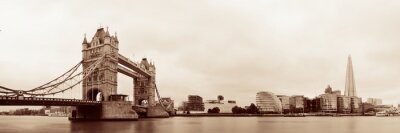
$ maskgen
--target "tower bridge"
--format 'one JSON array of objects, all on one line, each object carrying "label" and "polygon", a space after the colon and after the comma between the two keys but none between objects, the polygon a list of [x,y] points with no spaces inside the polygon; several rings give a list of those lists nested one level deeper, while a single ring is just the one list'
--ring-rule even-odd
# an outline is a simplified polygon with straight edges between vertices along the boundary
[{"label": "tower bridge", "polygon": [[[73,110],[70,116],[70,120],[85,120],[89,119],[100,120],[137,120],[139,117],[138,113],[143,117],[169,117],[167,110],[173,110],[167,108],[156,101],[156,94],[159,101],[161,99],[157,89],[155,80],[156,74],[155,65],[144,58],[139,62],[134,62],[119,53],[119,41],[116,33],[110,36],[109,29],[99,28],[89,42],[85,35],[82,44],[82,60],[76,65],[60,76],[38,87],[27,90],[23,90],[11,89],[0,85],[0,100],[0,105],[30,105],[35,106],[39,105],[50,106],[74,106]],[[126,101],[127,95],[117,94],[117,81],[118,83],[117,73],[123,74],[131,78],[134,85],[134,101]],[[82,94],[82,99],[54,98],[48,98],[47,96],[63,93],[78,87],[81,84]],[[82,71],[77,70],[82,65]]]}]

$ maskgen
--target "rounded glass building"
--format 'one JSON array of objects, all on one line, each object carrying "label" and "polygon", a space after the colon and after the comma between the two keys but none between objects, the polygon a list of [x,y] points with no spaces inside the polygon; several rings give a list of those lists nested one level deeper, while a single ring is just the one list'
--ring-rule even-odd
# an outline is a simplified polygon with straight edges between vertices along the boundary
[{"label": "rounded glass building", "polygon": [[256,96],[256,105],[261,113],[282,113],[282,106],[280,101],[277,96],[270,92],[261,91],[263,92],[258,92]]}]

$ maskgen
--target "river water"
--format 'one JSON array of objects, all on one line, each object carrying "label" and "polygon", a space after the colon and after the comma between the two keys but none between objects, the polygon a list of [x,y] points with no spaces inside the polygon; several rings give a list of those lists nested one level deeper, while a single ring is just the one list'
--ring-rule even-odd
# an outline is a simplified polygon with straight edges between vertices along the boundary
[{"label": "river water", "polygon": [[179,117],[156,119],[142,119],[138,121],[103,121],[81,122],[71,122],[65,117],[26,116],[0,116],[0,133],[67,133],[71,132],[84,133],[387,133],[391,132],[396,133],[400,133],[400,117],[318,117]]}]

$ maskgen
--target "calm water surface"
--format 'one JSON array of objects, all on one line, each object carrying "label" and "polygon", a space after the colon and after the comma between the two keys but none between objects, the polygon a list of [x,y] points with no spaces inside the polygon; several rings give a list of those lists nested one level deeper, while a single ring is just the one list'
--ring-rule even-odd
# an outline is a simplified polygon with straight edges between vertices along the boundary
[{"label": "calm water surface", "polygon": [[84,133],[387,133],[391,132],[396,133],[400,133],[400,117],[179,117],[159,119],[144,119],[137,121],[113,121],[91,122],[71,122],[66,119],[68,118],[58,117],[30,116],[0,116],[0,133],[67,133],[71,132]]}]

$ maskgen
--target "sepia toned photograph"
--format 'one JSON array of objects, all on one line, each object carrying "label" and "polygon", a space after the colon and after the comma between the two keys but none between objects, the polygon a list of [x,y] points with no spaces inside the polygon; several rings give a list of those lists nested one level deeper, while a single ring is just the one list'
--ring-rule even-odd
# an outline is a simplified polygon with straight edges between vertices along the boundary
[{"label": "sepia toned photograph", "polygon": [[400,0],[337,0],[333,1],[315,0],[114,0],[0,0],[0,133],[393,133],[400,132],[400,78],[400,12]]}]

